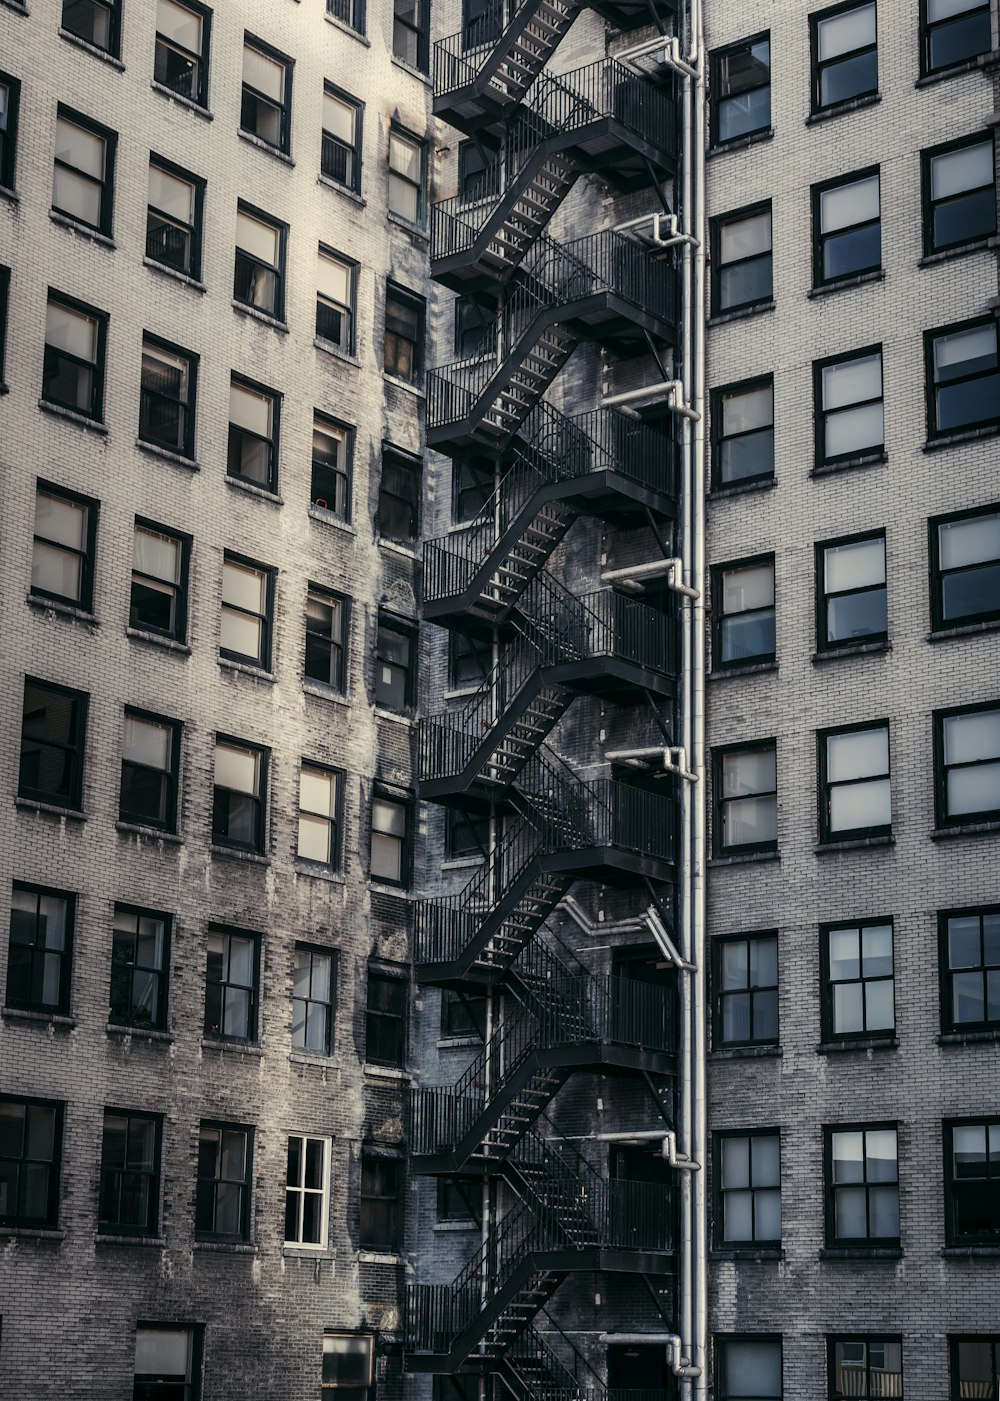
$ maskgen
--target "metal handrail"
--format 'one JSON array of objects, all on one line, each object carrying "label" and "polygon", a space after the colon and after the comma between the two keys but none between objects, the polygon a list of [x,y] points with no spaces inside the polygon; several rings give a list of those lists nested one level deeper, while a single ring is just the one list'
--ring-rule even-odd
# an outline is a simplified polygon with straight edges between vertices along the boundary
[{"label": "metal handrail", "polygon": [[456,33],[436,42],[434,46],[433,89],[436,98],[473,82],[480,76],[504,39],[511,40],[510,31],[516,18],[527,10],[536,8],[537,0],[491,0],[484,10]]}]

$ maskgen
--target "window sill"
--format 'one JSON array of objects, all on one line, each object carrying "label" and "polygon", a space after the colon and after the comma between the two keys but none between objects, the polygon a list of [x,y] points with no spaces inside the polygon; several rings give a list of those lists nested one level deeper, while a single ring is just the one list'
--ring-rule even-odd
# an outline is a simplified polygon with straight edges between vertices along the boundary
[{"label": "window sill", "polygon": [[352,703],[343,691],[315,680],[307,679],[303,681],[303,690],[305,694],[326,700],[349,708]]},{"label": "window sill", "polygon": [[428,73],[423,70],[413,66],[403,59],[393,53],[391,58],[391,62],[393,66],[398,68],[416,78],[428,88],[432,87],[432,81]]},{"label": "window sill", "polygon": [[748,1045],[746,1046],[722,1047],[713,1049],[708,1052],[708,1059],[716,1061],[779,1058],[783,1057],[783,1049],[777,1045]]},{"label": "window sill", "polygon": [[239,1254],[256,1256],[259,1252],[256,1244],[247,1242],[227,1241],[194,1240],[193,1245],[194,1252]]},{"label": "window sill", "polygon": [[880,93],[876,92],[857,97],[814,112],[804,120],[807,127],[818,124],[845,114],[881,103],[882,98]]},{"label": "window sill", "polygon": [[453,1233],[475,1231],[481,1230],[481,1227],[474,1221],[470,1220],[466,1221],[440,1221],[435,1223],[432,1229],[437,1233]]},{"label": "window sill", "polygon": [[81,37],[64,28],[60,27],[57,32],[60,38],[98,59],[112,68],[122,72],[126,69],[124,62],[107,51],[87,41]]},{"label": "window sill", "polygon": [[26,597],[26,602],[33,608],[39,611],[56,615],[94,627],[100,627],[100,620],[91,612],[76,606],[35,594],[29,593]]},{"label": "window sill", "polygon": [[95,1246],[102,1247],[132,1247],[162,1249],[167,1247],[167,1241],[165,1237],[121,1235],[107,1234],[98,1232],[95,1236]]},{"label": "window sill", "polygon": [[143,265],[157,273],[201,293],[205,293],[208,289],[205,283],[187,274],[156,261],[148,256],[144,256]]},{"label": "window sill", "polygon": [[37,812],[44,815],[81,823],[87,821],[87,815],[79,809],[52,804],[39,800],[18,796],[15,799],[15,807],[24,810]]},{"label": "window sill", "polygon": [[335,342],[316,334],[313,340],[314,346],[325,354],[343,363],[358,369],[362,368],[362,361],[353,353],[345,350]]},{"label": "window sill", "polygon": [[385,383],[422,400],[426,399],[426,393],[423,387],[383,371],[383,379]]},{"label": "window sill", "polygon": [[41,398],[38,402],[38,407],[44,412],[58,418],[64,419],[99,435],[107,436],[109,431],[107,424],[102,421],[94,419],[75,410],[51,402]]},{"label": "window sill", "polygon": [[951,260],[979,252],[987,252],[1000,247],[1000,238],[995,235],[952,246],[948,248],[927,254],[919,260],[917,266],[923,268],[947,262]]},{"label": "window sill", "polygon": [[77,1025],[76,1019],[70,1016],[38,1011],[3,1006],[0,1010],[0,1014],[5,1020],[20,1021],[66,1031],[72,1031]]},{"label": "window sill", "polygon": [[975,636],[981,634],[1000,631],[1000,620],[993,619],[946,628],[938,629],[926,635],[925,640],[931,644],[956,638]]},{"label": "window sill", "polygon": [[386,710],[377,706],[373,708],[373,712],[376,718],[400,724],[407,728],[413,728],[416,722],[412,717]]},{"label": "window sill", "polygon": [[[12,1225],[0,1227],[0,1238],[16,1237],[20,1239],[59,1244],[66,1238],[66,1232],[62,1230],[24,1227]],[[0,0],[0,3],[6,3],[6,0]]]},{"label": "window sill", "polygon": [[407,883],[393,883],[383,879],[369,878],[368,887],[371,892],[393,897],[409,903],[414,899]]},{"label": "window sill", "polygon": [[377,534],[376,543],[380,548],[415,562],[419,561],[421,557],[420,553],[413,547]]},{"label": "window sill", "polygon": [[358,1262],[364,1264],[379,1264],[396,1266],[404,1263],[405,1257],[398,1253],[387,1251],[381,1251],[363,1248],[358,1251]]},{"label": "window sill", "polygon": [[1000,1258],[1000,1244],[996,1245],[981,1245],[947,1246],[940,1249],[939,1254],[942,1258],[955,1259]]},{"label": "window sill", "polygon": [[340,20],[328,12],[324,12],[324,17],[326,22],[366,47],[371,47],[370,42],[366,35]]},{"label": "window sill", "polygon": [[922,449],[925,453],[929,453],[953,446],[994,437],[1000,434],[1000,423],[994,423],[975,428],[948,433],[928,439],[923,445]]},{"label": "window sill", "polygon": [[422,243],[429,244],[430,240],[429,234],[423,226],[406,219],[390,210],[387,210],[387,222],[404,230]]},{"label": "window sill", "polygon": [[1000,821],[995,820],[935,829],[929,833],[930,841],[940,841],[985,835],[995,835],[1000,833]]},{"label": "window sill", "polygon": [[362,208],[367,207],[367,201],[360,193],[322,173],[317,176],[317,183],[331,189],[344,196]]},{"label": "window sill", "polygon": [[956,1031],[940,1033],[936,1038],[937,1044],[943,1046],[951,1046],[1000,1043],[1000,1028],[992,1029],[987,1028],[980,1030]]},{"label": "window sill", "polygon": [[709,858],[707,864],[709,868],[735,866],[744,864],[774,862],[780,861],[780,853],[776,850],[764,850],[766,851],[726,854],[722,854]]},{"label": "window sill", "polygon": [[775,310],[776,302],[772,299],[767,301],[762,301],[754,304],[717,313],[710,316],[706,324],[711,328],[734,322],[745,320]]},{"label": "window sill", "polygon": [[184,838],[176,833],[141,824],[119,820],[115,822],[115,829],[124,834],[147,838],[173,845],[183,845]]},{"label": "window sill", "polygon": [[706,152],[706,159],[710,159],[733,152],[743,151],[755,145],[772,140],[775,134],[774,129],[770,127],[749,134],[710,146]]},{"label": "window sill", "polygon": [[733,497],[737,497],[756,492],[765,491],[775,488],[776,482],[774,476],[769,477],[722,485],[714,487],[707,493],[707,499],[711,501]]},{"label": "window sill", "polygon": [[405,1083],[410,1082],[410,1074],[402,1068],[383,1066],[364,1062],[363,1069],[365,1075],[377,1079]]},{"label": "window sill", "polygon": [[886,465],[888,460],[887,454],[883,451],[875,453],[864,454],[837,462],[821,464],[812,468],[808,475],[812,478],[819,478],[829,476],[856,469]]},{"label": "window sill", "polygon": [[738,677],[745,677],[758,674],[778,673],[778,664],[775,660],[730,667],[719,670],[714,670],[706,674],[706,680],[713,682]]},{"label": "window sill", "polygon": [[895,845],[895,838],[892,833],[871,836],[819,842],[812,849],[816,855],[834,854],[858,850],[891,847]]},{"label": "window sill", "polygon": [[126,626],[125,634],[134,640],[185,656],[190,656],[192,651],[190,645],[141,629]]},{"label": "window sill", "polygon": [[146,454],[180,467],[190,471],[201,471],[201,466],[197,461],[166,448],[137,438],[136,447]]},{"label": "window sill", "polygon": [[847,657],[851,657],[887,653],[893,649],[890,641],[877,641],[866,643],[858,643],[826,651],[813,653],[810,658],[813,665],[821,665]]},{"label": "window sill", "polygon": [[117,1036],[123,1039],[138,1040],[168,1044],[173,1043],[175,1038],[171,1032],[149,1028],[108,1023],[105,1028],[107,1035]]},{"label": "window sill", "polygon": [[311,503],[307,511],[308,516],[315,520],[331,526],[353,536],[357,536],[357,529],[334,512]]},{"label": "window sill", "polygon": [[50,209],[49,218],[53,223],[85,238],[111,251],[115,251],[118,245],[113,239],[99,230],[88,224],[54,209]]},{"label": "window sill", "polygon": [[251,679],[263,682],[274,685],[276,680],[274,673],[249,663],[240,662],[224,657],[218,657],[218,664],[221,669],[236,674],[244,675]]},{"label": "window sill", "polygon": [[294,168],[295,163],[290,155],[257,135],[242,128],[238,128],[238,135],[239,139],[273,157],[290,167]]},{"label": "window sill", "polygon": [[215,120],[213,114],[199,103],[185,96],[154,80],[151,84],[151,88],[179,106],[188,110],[203,119],[209,121]]},{"label": "window sill", "polygon": [[210,1037],[202,1037],[201,1044],[203,1050],[219,1052],[221,1054],[236,1054],[248,1056],[257,1059],[261,1059],[264,1053],[262,1048],[259,1044],[246,1042],[221,1040]]},{"label": "window sill", "polygon": [[[20,204],[20,197],[16,190],[6,186],[0,185],[0,198],[1,198],[13,204]],[[6,0],[0,0],[0,4],[6,3]]]},{"label": "window sill", "polygon": [[30,13],[26,5],[16,0],[0,0],[0,5],[23,17],[28,17]]},{"label": "window sill", "polygon": [[233,860],[238,862],[269,867],[271,863],[271,858],[260,853],[241,850],[236,848],[210,843],[209,852],[214,856]]},{"label": "window sill", "polygon": [[282,1258],[306,1261],[336,1261],[336,1248],[330,1248],[323,1246],[311,1246],[287,1244],[282,1247]]},{"label": "window sill", "polygon": [[471,869],[482,865],[482,858],[475,855],[470,856],[453,858],[442,861],[440,867],[441,871],[462,871]]},{"label": "window sill", "polygon": [[922,76],[913,84],[916,89],[923,89],[954,77],[972,73],[981,68],[986,69],[996,58],[996,51],[979,55],[961,62]]},{"label": "window sill", "polygon": [[245,493],[249,495],[268,502],[279,507],[285,505],[284,498],[280,494],[231,474],[227,473],[225,480],[228,487]]},{"label": "window sill", "polygon": [[893,1261],[903,1258],[902,1247],[851,1246],[853,1247],[834,1247],[824,1248],[818,1251],[819,1260],[840,1261]]},{"label": "window sill", "polygon": [[815,1048],[817,1054],[823,1055],[856,1052],[857,1053],[867,1053],[874,1050],[894,1050],[899,1048],[899,1039],[895,1036],[861,1038],[850,1041],[825,1042],[817,1044]]},{"label": "window sill", "polygon": [[472,1047],[482,1047],[483,1041],[476,1035],[444,1037],[437,1040],[436,1045],[437,1049],[466,1049]]},{"label": "window sill", "polygon": [[479,690],[479,686],[470,686],[447,690],[443,694],[443,699],[447,701],[456,700],[464,700],[477,694]]},{"label": "window sill", "polygon": [[325,1071],[330,1069],[339,1070],[340,1066],[330,1054],[329,1056],[301,1051],[289,1051],[288,1056],[289,1063],[321,1069]]},{"label": "window sill", "polygon": [[780,1246],[772,1247],[724,1247],[712,1248],[709,1252],[709,1259],[716,1261],[746,1262],[747,1263],[777,1261],[785,1259],[785,1252]]},{"label": "window sill", "polygon": [[840,278],[809,290],[806,295],[808,300],[816,300],[841,291],[884,281],[886,274],[884,269],[880,268],[846,277]]},{"label": "window sill", "polygon": [[278,317],[241,302],[233,297],[231,304],[234,310],[241,315],[257,321],[272,328],[276,331],[287,334],[289,330],[287,323]]},{"label": "window sill", "polygon": [[294,869],[301,874],[333,884],[346,885],[346,877],[342,872],[333,869],[318,862],[312,862],[304,858],[296,856],[293,862]]}]

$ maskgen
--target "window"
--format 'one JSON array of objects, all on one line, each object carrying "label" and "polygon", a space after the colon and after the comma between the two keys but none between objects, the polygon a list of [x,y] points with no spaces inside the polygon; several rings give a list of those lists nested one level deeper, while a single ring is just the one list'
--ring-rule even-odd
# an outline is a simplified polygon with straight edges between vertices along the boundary
[{"label": "window", "polygon": [[101,313],[64,298],[50,291],[47,302],[42,395],[44,401],[72,410],[94,420],[102,420],[104,400],[104,364],[107,317]]},{"label": "window", "polygon": [[486,1040],[486,994],[470,992],[464,989],[441,989],[441,1022],[440,1029],[442,1038],[453,1038]]},{"label": "window", "polygon": [[481,636],[448,630],[448,684],[450,689],[477,689],[491,672],[493,665],[492,640],[489,635]]},{"label": "window", "polygon": [[170,450],[190,459],[194,454],[194,417],[197,359],[192,354],[144,333],[141,368],[139,438],[144,442]]},{"label": "window", "polygon": [[204,1121],[200,1126],[195,1228],[197,1237],[246,1241],[249,1236],[252,1132],[248,1127]]},{"label": "window", "polygon": [[124,821],[175,833],[177,825],[177,799],[180,743],[180,726],[177,722],[126,708],[122,754],[119,818]]},{"label": "window", "polygon": [[923,153],[924,231],[924,253],[929,254],[986,238],[997,231],[994,142],[991,134],[985,138],[979,136]]},{"label": "window", "polygon": [[39,480],[36,489],[31,581],[31,593],[90,611],[93,603],[93,580],[97,511],[97,502]]},{"label": "window", "polygon": [[8,303],[9,297],[10,269],[0,266],[0,386],[4,385],[7,339]]},{"label": "window", "polygon": [[995,1244],[1000,1241],[1000,1119],[992,1118],[987,1120],[954,1122],[944,1125],[947,1197],[947,1234],[949,1244]]},{"label": "window", "polygon": [[80,811],[82,805],[83,761],[88,699],[84,694],[25,677],[18,794],[22,797]]},{"label": "window", "polygon": [[716,314],[769,303],[773,296],[772,263],[771,206],[741,211],[716,220],[713,225],[713,264],[712,313]]},{"label": "window", "polygon": [[884,445],[882,362],[881,346],[815,365],[816,423],[816,463],[818,467],[832,466],[882,453]]},{"label": "window", "polygon": [[404,1165],[401,1159],[363,1150],[361,1164],[360,1220],[359,1244],[362,1249],[394,1251],[398,1248],[400,1231],[400,1199]]},{"label": "window", "polygon": [[992,320],[927,333],[926,342],[928,386],[928,432],[930,437],[1000,423],[1000,374],[997,350],[997,322]]},{"label": "window", "polygon": [[[374,1383],[374,1340],[371,1334],[346,1334],[326,1331],[323,1337],[323,1352],[321,1394],[323,1401],[369,1401]],[[344,4],[346,0],[327,0],[328,8],[334,4]]]},{"label": "window", "polygon": [[14,883],[12,890],[6,995],[6,1004],[11,1007],[55,1015],[65,1015],[69,1013],[74,912],[74,896],[26,884]]},{"label": "window", "polygon": [[55,1228],[58,1222],[59,1186],[63,1106],[57,1102],[0,1095],[0,1221],[3,1225],[36,1228]]},{"label": "window", "polygon": [[499,195],[500,168],[496,161],[498,150],[496,143],[485,132],[478,132],[476,138],[460,141],[458,152],[458,181],[460,198],[464,201],[475,201],[491,195]]},{"label": "window", "polygon": [[821,286],[877,269],[881,266],[880,178],[878,170],[860,177],[854,176],[823,186],[813,186],[814,285]]},{"label": "window", "polygon": [[372,879],[403,886],[410,882],[410,833],[411,805],[409,800],[397,798],[376,790],[372,803],[371,829],[370,873]]},{"label": "window", "polygon": [[229,475],[272,492],[277,489],[278,442],[280,396],[239,376],[231,375],[227,471]]},{"label": "window", "polygon": [[169,921],[166,915],[116,903],[113,924],[109,1021],[113,1024],[160,1030],[166,1029],[169,959]]},{"label": "window", "polygon": [[286,154],[290,151],[291,86],[292,61],[247,35],[244,41],[243,56],[241,114],[241,129]]},{"label": "window", "polygon": [[474,858],[478,860],[485,857],[489,847],[489,814],[470,813],[451,807],[445,809],[445,854],[450,859]]},{"label": "window", "polygon": [[712,144],[720,144],[769,129],[771,120],[770,83],[770,37],[764,34],[711,54],[712,130]]},{"label": "window", "polygon": [[62,28],[95,47],[115,57],[120,55],[120,0],[62,0]]},{"label": "window", "polygon": [[923,0],[923,70],[928,74],[960,64],[990,51],[992,43],[990,5],[988,0]]},{"label": "window", "polygon": [[827,1172],[827,1245],[844,1247],[899,1245],[899,1208],[896,1128],[890,1125],[826,1128]]},{"label": "window", "polygon": [[774,742],[717,752],[715,768],[716,815],[715,826],[717,855],[733,852],[776,850],[777,841],[776,752]]},{"label": "window", "polygon": [[235,267],[233,296],[237,302],[254,308],[280,320],[284,312],[284,263],[285,227],[239,203],[237,215]]},{"label": "window", "polygon": [[223,565],[221,599],[220,653],[222,657],[251,664],[268,670],[271,660],[271,629],[274,600],[274,571],[227,553]]},{"label": "window", "polygon": [[872,3],[840,5],[812,17],[813,87],[813,111],[820,111],[876,93],[878,88],[878,72],[876,4]]},{"label": "window", "polygon": [[157,0],[154,78],[157,83],[201,106],[207,106],[209,32],[210,28],[210,12],[196,5],[179,3],[175,0]]},{"label": "window", "polygon": [[463,458],[452,458],[452,502],[453,518],[456,523],[470,521],[476,518],[493,496],[496,486],[494,465],[487,460]]},{"label": "window", "polygon": [[329,1057],[333,1048],[333,1026],[335,1002],[336,954],[297,943],[294,950],[292,1010],[292,1048]]},{"label": "window", "polygon": [[107,235],[111,234],[114,163],[116,138],[114,133],[61,106],[57,112],[52,203],[54,210]]},{"label": "window", "polygon": [[480,353],[486,353],[490,347],[484,347],[483,343],[489,332],[490,322],[489,314],[474,297],[460,296],[454,299],[454,348],[456,356],[460,359],[476,358]]},{"label": "window", "polygon": [[320,244],[316,317],[316,335],[350,354],[354,353],[354,312],[357,270],[357,265],[346,260]]},{"label": "window", "polygon": [[427,41],[427,14],[428,0],[393,0],[393,38],[392,47],[393,55],[410,66],[426,72],[428,68]]},{"label": "window", "polygon": [[365,33],[365,0],[326,0],[326,11],[329,16],[359,33]]},{"label": "window", "polygon": [[777,1401],[782,1397],[782,1355],[780,1339],[761,1335],[749,1337],[716,1337],[716,1386],[718,1401],[755,1401],[759,1398]]},{"label": "window", "polygon": [[460,1222],[469,1225],[481,1226],[482,1214],[482,1185],[476,1181],[454,1177],[437,1178],[437,1195],[436,1212],[438,1221]]},{"label": "window", "polygon": [[389,145],[388,210],[409,223],[422,223],[424,216],[424,177],[425,148],[423,142],[393,126],[390,132]]},{"label": "window", "polygon": [[201,277],[201,231],[203,210],[204,182],[157,157],[151,156],[149,169],[146,237],[146,257],[195,279]]},{"label": "window", "polygon": [[953,1401],[961,1401],[969,1397],[997,1398],[1000,1394],[1000,1336],[975,1335],[964,1337],[954,1337],[950,1339],[951,1359],[951,1390],[949,1394]]},{"label": "window", "polygon": [[992,819],[1000,815],[1000,708],[994,703],[935,715],[937,821],[939,826],[951,826]]},{"label": "window", "polygon": [[817,595],[817,646],[820,651],[831,651],[858,643],[882,641],[887,638],[887,609],[885,543],[884,531],[869,536],[816,545]]},{"label": "window", "polygon": [[380,611],[377,630],[374,697],[375,705],[402,712],[412,704],[416,653],[416,630],[413,625]]},{"label": "window", "polygon": [[734,484],[770,480],[774,474],[774,429],[773,380],[769,378],[717,391],[714,399],[713,426],[713,447],[714,485],[716,489]]},{"label": "window", "polygon": [[942,1026],[945,1031],[957,1031],[1000,1028],[1000,907],[944,913],[939,917],[942,976]]},{"label": "window", "polygon": [[335,515],[341,520],[349,521],[351,510],[351,462],[352,442],[350,429],[318,412],[314,412],[310,499],[312,504]]},{"label": "window", "polygon": [[889,734],[887,721],[819,734],[820,817],[820,841],[832,841],[888,834],[891,828],[891,798],[889,768]]},{"label": "window", "polygon": [[371,1064],[402,1067],[406,1059],[407,1010],[409,986],[404,974],[382,971],[369,967],[367,978],[366,1043],[366,1061]]},{"label": "window", "polygon": [[829,1401],[840,1401],[844,1398],[860,1398],[864,1401],[879,1401],[886,1397],[903,1398],[902,1347],[900,1339],[865,1338],[832,1338],[828,1340],[829,1378]]},{"label": "window", "polygon": [[158,1230],[160,1181],[160,1116],[128,1111],[104,1109],[98,1216],[98,1230],[104,1233],[155,1236]]},{"label": "window", "polygon": [[716,1139],[718,1193],[716,1214],[717,1242],[720,1246],[779,1243],[781,1239],[780,1138],[778,1132],[759,1132],[752,1134],[719,1134]]},{"label": "window", "polygon": [[717,568],[714,573],[715,594],[713,608],[714,644],[714,664],[717,670],[773,661],[775,657],[775,600],[774,561],[772,557],[764,560]]},{"label": "window", "polygon": [[129,621],[131,627],[151,632],[183,644],[187,634],[187,585],[191,538],[174,534],[154,524],[136,518],[134,532]]},{"label": "window", "polygon": [[821,933],[821,961],[823,984],[823,1040],[827,1042],[889,1035],[895,1028],[894,1006],[893,926],[890,921],[825,927]]},{"label": "window", "polygon": [[715,999],[714,1042],[718,1047],[778,1043],[779,1032],[778,997],[778,943],[776,935],[769,934],[713,940]]},{"label": "window", "polygon": [[12,189],[14,185],[17,126],[20,86],[20,81],[6,74],[0,74],[0,188]]},{"label": "window", "polygon": [[376,523],[378,532],[382,537],[404,541],[414,541],[419,534],[422,464],[422,460],[383,442],[380,484]]},{"label": "window", "polygon": [[268,751],[220,737],[216,740],[215,753],[212,841],[219,844],[259,853],[265,850],[265,808],[268,760]]},{"label": "window", "polygon": [[418,380],[423,368],[424,300],[409,293],[394,284],[387,282],[385,312],[384,367],[385,373],[412,383]]},{"label": "window", "polygon": [[330,1139],[291,1134],[288,1140],[286,1178],[284,1240],[286,1245],[325,1247],[328,1240]]},{"label": "window", "polygon": [[301,858],[339,869],[341,861],[340,820],[340,794],[343,776],[339,771],[303,760],[300,770],[297,855]]},{"label": "window", "polygon": [[323,101],[321,171],[323,175],[354,192],[359,192],[361,187],[362,105],[330,85],[325,83]]},{"label": "window", "polygon": [[259,935],[212,927],[208,932],[204,1021],[204,1036],[215,1040],[253,1042],[257,1040],[257,990],[259,975]]},{"label": "window", "polygon": [[201,1396],[200,1376],[201,1370],[201,1329],[195,1326],[151,1323],[139,1323],[136,1328],[133,1401],[198,1401]]},{"label": "window", "polygon": [[318,681],[342,693],[346,684],[346,652],[348,600],[310,585],[306,603],[305,678]]}]

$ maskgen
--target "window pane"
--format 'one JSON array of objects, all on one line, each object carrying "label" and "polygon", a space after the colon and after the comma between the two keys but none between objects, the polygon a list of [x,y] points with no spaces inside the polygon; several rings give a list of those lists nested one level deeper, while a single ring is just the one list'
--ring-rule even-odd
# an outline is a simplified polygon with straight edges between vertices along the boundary
[{"label": "window pane", "polygon": [[940,565],[944,570],[1000,559],[1000,513],[941,524],[938,529]]},{"label": "window pane", "polygon": [[836,1035],[848,1035],[864,1031],[864,1005],[863,990],[860,983],[856,983],[835,984],[832,989],[833,1030]]},{"label": "window pane", "polygon": [[723,943],[721,949],[721,980],[723,989],[741,989],[748,986],[748,945],[742,942]]},{"label": "window pane", "polygon": [[768,210],[744,219],[722,224],[719,229],[720,255],[722,263],[727,263],[771,250],[771,212]]},{"label": "window pane", "polygon": [[882,389],[881,353],[827,366],[822,369],[823,409],[830,410],[881,397]]},{"label": "window pane", "polygon": [[136,526],[134,541],[134,566],[137,571],[171,583],[178,583],[180,579],[181,557],[181,542]]},{"label": "window pane", "polygon": [[300,774],[300,806],[307,811],[329,817],[333,817],[336,788],[335,775],[303,767]]},{"label": "window pane", "polygon": [[389,155],[389,164],[391,170],[405,176],[408,180],[419,184],[421,172],[421,149],[419,145],[406,140],[397,133],[393,132],[390,134]]},{"label": "window pane", "polygon": [[994,162],[992,142],[983,143],[931,158],[930,167],[932,199],[937,200],[994,183]]},{"label": "window pane", "polygon": [[171,0],[158,0],[156,23],[157,31],[164,36],[172,39],[183,47],[195,52],[200,52],[202,36],[202,19],[200,15]]},{"label": "window pane", "polygon": [[247,794],[256,795],[259,757],[257,753],[220,745],[216,747],[215,760],[215,783],[219,786]]},{"label": "window pane", "polygon": [[726,395],[721,400],[723,435],[728,436],[771,425],[773,421],[773,388],[769,385],[754,389]]},{"label": "window pane", "polygon": [[170,766],[170,756],[172,733],[169,727],[132,716],[126,716],[123,746],[123,759],[167,771]]},{"label": "window pane", "polygon": [[160,1330],[149,1328],[137,1328],[135,1352],[135,1375],[151,1375],[161,1378],[188,1380],[190,1376],[191,1335],[189,1330]]},{"label": "window pane", "polygon": [[935,337],[933,349],[936,382],[942,383],[958,376],[973,373],[996,364],[997,356],[996,328],[992,325],[985,325],[947,335]]},{"label": "window pane", "polygon": [[885,545],[882,538],[830,547],[824,551],[826,593],[834,593],[842,590],[859,588],[885,583]]},{"label": "window pane", "polygon": [[888,925],[868,925],[862,929],[862,950],[864,973],[867,978],[887,976],[893,973],[893,942],[892,927]]},{"label": "window pane", "polygon": [[780,1398],[782,1394],[780,1346],[774,1342],[728,1341],[724,1345],[724,1358],[725,1394],[731,1397],[746,1398]]},{"label": "window pane", "polygon": [[319,254],[319,265],[318,291],[323,295],[343,305],[348,305],[351,300],[352,266],[325,254]]},{"label": "window pane", "polygon": [[991,710],[973,714],[947,717],[944,721],[944,757],[946,765],[956,764],[1000,757],[1000,710]]},{"label": "window pane", "polygon": [[779,1185],[780,1179],[780,1141],[776,1135],[755,1135],[751,1140],[751,1152],[753,1184],[755,1188]]},{"label": "window pane", "polygon": [[927,15],[930,22],[940,21],[966,12],[979,7],[981,0],[927,0]]},{"label": "window pane", "polygon": [[991,811],[1000,807],[1000,763],[990,763],[952,771],[947,778],[947,810],[950,815]]},{"label": "window pane", "polygon": [[355,135],[355,123],[356,109],[350,104],[326,92],[324,96],[323,117],[323,129],[340,140],[350,145],[354,145]]},{"label": "window pane", "polygon": [[828,937],[830,979],[841,980],[859,977],[861,969],[859,932],[857,928],[830,931]]},{"label": "window pane", "polygon": [[223,565],[222,592],[222,602],[257,613],[265,612],[266,588],[266,577],[262,571],[228,561]]},{"label": "window pane", "polygon": [[818,25],[818,55],[821,61],[831,59],[848,52],[875,44],[876,40],[876,5],[871,3],[821,21]]},{"label": "window pane", "polygon": [[237,225],[236,240],[237,246],[270,266],[276,266],[278,261],[279,231],[272,226],[265,224],[241,211],[237,215]]},{"label": "window pane", "polygon": [[770,792],[776,788],[776,757],[774,749],[764,750],[749,750],[723,756],[722,776],[723,780],[723,796],[730,797],[749,793]]},{"label": "window pane", "polygon": [[722,575],[723,612],[727,614],[748,610],[774,606],[774,565],[768,563],[726,572]]},{"label": "window pane", "polygon": [[846,831],[860,828],[889,825],[891,821],[891,807],[890,784],[888,778],[869,782],[856,782],[833,788],[830,793],[830,826],[832,831]]},{"label": "window pane", "polygon": [[245,45],[243,53],[243,81],[279,104],[283,101],[285,68],[283,64],[262,53],[249,45]]},{"label": "window pane", "polygon": [[151,164],[149,168],[148,200],[151,205],[182,223],[190,225],[194,223],[195,190],[191,184]]},{"label": "window pane", "polygon": [[230,422],[261,437],[271,438],[271,417],[273,401],[270,396],[258,393],[237,383],[231,383],[230,394]]},{"label": "window pane", "polygon": [[746,1187],[750,1185],[750,1139],[744,1137],[722,1138],[722,1161],[721,1184],[724,1189]]},{"label": "window pane", "polygon": [[750,986],[774,986],[777,982],[777,941],[773,939],[753,939],[749,943],[750,965]]},{"label": "window pane", "polygon": [[830,781],[842,782],[887,772],[889,767],[888,734],[886,728],[880,728],[827,737],[827,776]]},{"label": "window pane", "polygon": [[866,1029],[871,1032],[892,1029],[894,1025],[894,1009],[893,986],[891,979],[867,984],[865,996],[866,1016]]},{"label": "window pane", "polygon": [[875,175],[853,183],[839,186],[820,192],[821,230],[826,234],[840,229],[879,218],[879,176]]},{"label": "window pane", "polygon": [[726,843],[732,845],[771,842],[776,839],[776,798],[746,798],[729,802],[726,811]]},{"label": "window pane", "polygon": [[93,363],[96,358],[97,322],[92,318],[50,301],[47,306],[45,339],[46,344]]}]

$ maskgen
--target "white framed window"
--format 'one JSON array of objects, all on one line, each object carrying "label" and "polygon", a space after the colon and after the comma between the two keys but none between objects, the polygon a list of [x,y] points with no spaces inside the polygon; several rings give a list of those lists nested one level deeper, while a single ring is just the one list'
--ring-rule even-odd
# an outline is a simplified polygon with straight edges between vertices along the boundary
[{"label": "white framed window", "polygon": [[329,1209],[331,1142],[329,1138],[295,1134],[288,1137],[287,1156],[284,1241],[286,1245],[321,1249],[326,1247],[329,1235]]}]

